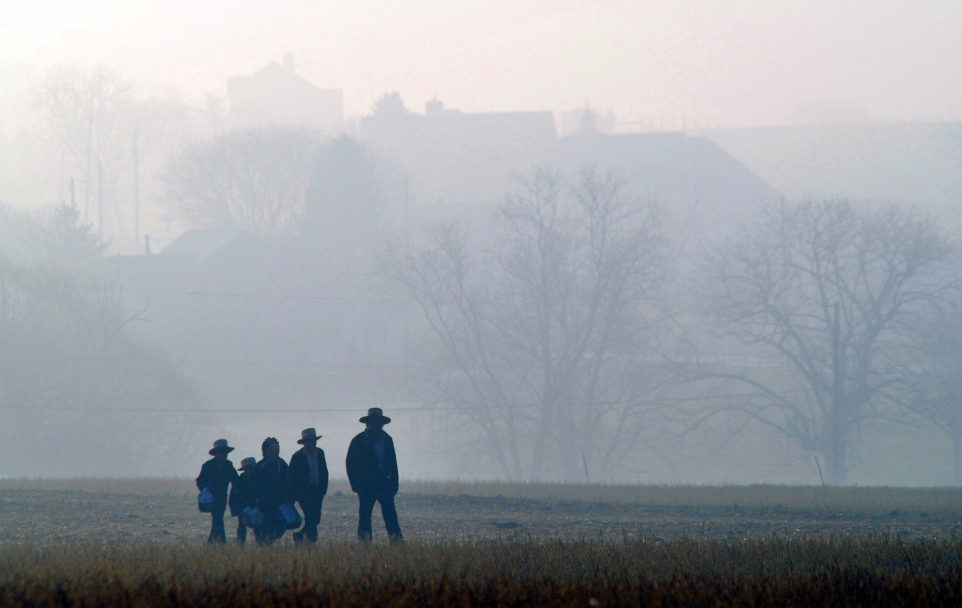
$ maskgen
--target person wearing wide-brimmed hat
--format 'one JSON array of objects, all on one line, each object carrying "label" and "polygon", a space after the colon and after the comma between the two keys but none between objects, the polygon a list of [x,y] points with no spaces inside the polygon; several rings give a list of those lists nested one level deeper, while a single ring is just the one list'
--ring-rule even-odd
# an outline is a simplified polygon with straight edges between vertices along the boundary
[{"label": "person wearing wide-brimmed hat", "polygon": [[299,544],[305,540],[312,543],[317,541],[323,501],[328,489],[329,476],[324,451],[316,446],[321,436],[317,434],[315,428],[307,428],[301,431],[301,438],[296,442],[303,446],[292,455],[289,466],[294,500],[300,505],[304,518],[303,528],[293,533],[294,542]]},{"label": "person wearing wide-brimmed hat", "polygon": [[252,457],[246,457],[241,461],[239,469],[241,471],[238,478],[232,484],[228,500],[231,516],[238,517],[237,532],[237,543],[242,545],[246,542],[248,522],[244,520],[244,508],[255,506],[255,500],[253,482],[253,471],[256,467],[256,459]]},{"label": "person wearing wide-brimmed hat", "polygon": [[381,408],[372,407],[368,410],[368,414],[359,420],[366,425],[365,431],[352,438],[346,460],[347,473],[352,490],[359,496],[359,509],[358,538],[365,542],[372,542],[372,513],[375,502],[380,503],[383,517],[391,543],[397,543],[403,540],[395,505],[394,498],[399,488],[398,468],[393,440],[382,428],[392,420],[385,416]]},{"label": "person wearing wide-brimmed hat", "polygon": [[211,511],[212,525],[208,538],[208,543],[226,543],[226,537],[224,525],[224,515],[227,505],[227,498],[228,488],[239,476],[232,463],[226,456],[235,449],[229,446],[227,439],[217,439],[209,451],[213,457],[202,465],[201,473],[195,480],[198,489],[202,491],[206,488],[213,496],[213,507]]}]

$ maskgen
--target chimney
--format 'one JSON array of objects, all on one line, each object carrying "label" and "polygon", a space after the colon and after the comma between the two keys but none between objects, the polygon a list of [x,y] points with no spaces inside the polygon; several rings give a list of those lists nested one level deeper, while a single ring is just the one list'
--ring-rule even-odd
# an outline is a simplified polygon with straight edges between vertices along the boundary
[{"label": "chimney", "polygon": [[433,98],[425,103],[425,112],[427,116],[435,115],[439,115],[443,113],[443,102],[437,99],[438,98]]}]

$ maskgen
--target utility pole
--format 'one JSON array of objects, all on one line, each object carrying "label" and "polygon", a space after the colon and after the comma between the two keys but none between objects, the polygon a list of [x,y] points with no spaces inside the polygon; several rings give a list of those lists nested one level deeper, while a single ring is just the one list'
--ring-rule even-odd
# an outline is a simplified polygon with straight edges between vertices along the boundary
[{"label": "utility pole", "polygon": [[84,208],[83,221],[87,223],[89,216],[90,197],[91,183],[91,169],[93,150],[94,110],[94,104],[93,93],[91,93],[89,104],[86,139],[85,170],[85,177]]},{"label": "utility pole", "polygon": [[103,190],[103,166],[102,159],[98,157],[98,197],[97,201],[98,215],[98,226],[99,236],[103,239],[104,229],[104,220],[103,215],[104,211]]},{"label": "utility pole", "polygon": [[134,183],[135,220],[135,243],[139,245],[140,225],[140,202],[139,179],[139,160],[138,137],[138,132],[135,130],[133,141]]},{"label": "utility pole", "polygon": [[65,205],[65,194],[64,190],[65,184],[65,154],[66,150],[62,148],[61,153],[60,182],[60,202],[61,206]]}]

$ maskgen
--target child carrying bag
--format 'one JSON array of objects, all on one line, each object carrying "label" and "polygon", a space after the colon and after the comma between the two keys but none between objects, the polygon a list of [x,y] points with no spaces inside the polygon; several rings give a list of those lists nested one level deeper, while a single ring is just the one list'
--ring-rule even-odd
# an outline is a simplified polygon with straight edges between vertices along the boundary
[{"label": "child carrying bag", "polygon": [[242,515],[245,525],[253,528],[259,526],[263,523],[263,515],[259,508],[253,506],[243,508]]}]

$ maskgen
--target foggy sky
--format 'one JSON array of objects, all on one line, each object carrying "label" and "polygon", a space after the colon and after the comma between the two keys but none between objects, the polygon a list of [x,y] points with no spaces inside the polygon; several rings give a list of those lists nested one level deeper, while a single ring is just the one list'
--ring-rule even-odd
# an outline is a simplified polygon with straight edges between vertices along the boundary
[{"label": "foggy sky", "polygon": [[[744,126],[859,119],[886,120],[962,120],[962,44],[962,3],[954,1],[907,2],[850,0],[654,1],[622,0],[603,2],[556,0],[457,2],[363,0],[350,2],[212,0],[201,2],[150,0],[135,3],[110,0],[6,2],[0,27],[0,103],[8,108],[25,107],[30,81],[55,64],[107,65],[147,93],[176,93],[189,103],[200,104],[207,94],[224,95],[227,76],[250,73],[290,52],[298,73],[321,87],[343,89],[347,116],[366,114],[382,92],[397,90],[416,111],[435,95],[448,106],[470,111],[549,110],[557,112],[585,106],[616,113],[622,130],[656,127]],[[11,114],[6,112],[0,130],[11,132]]]}]

